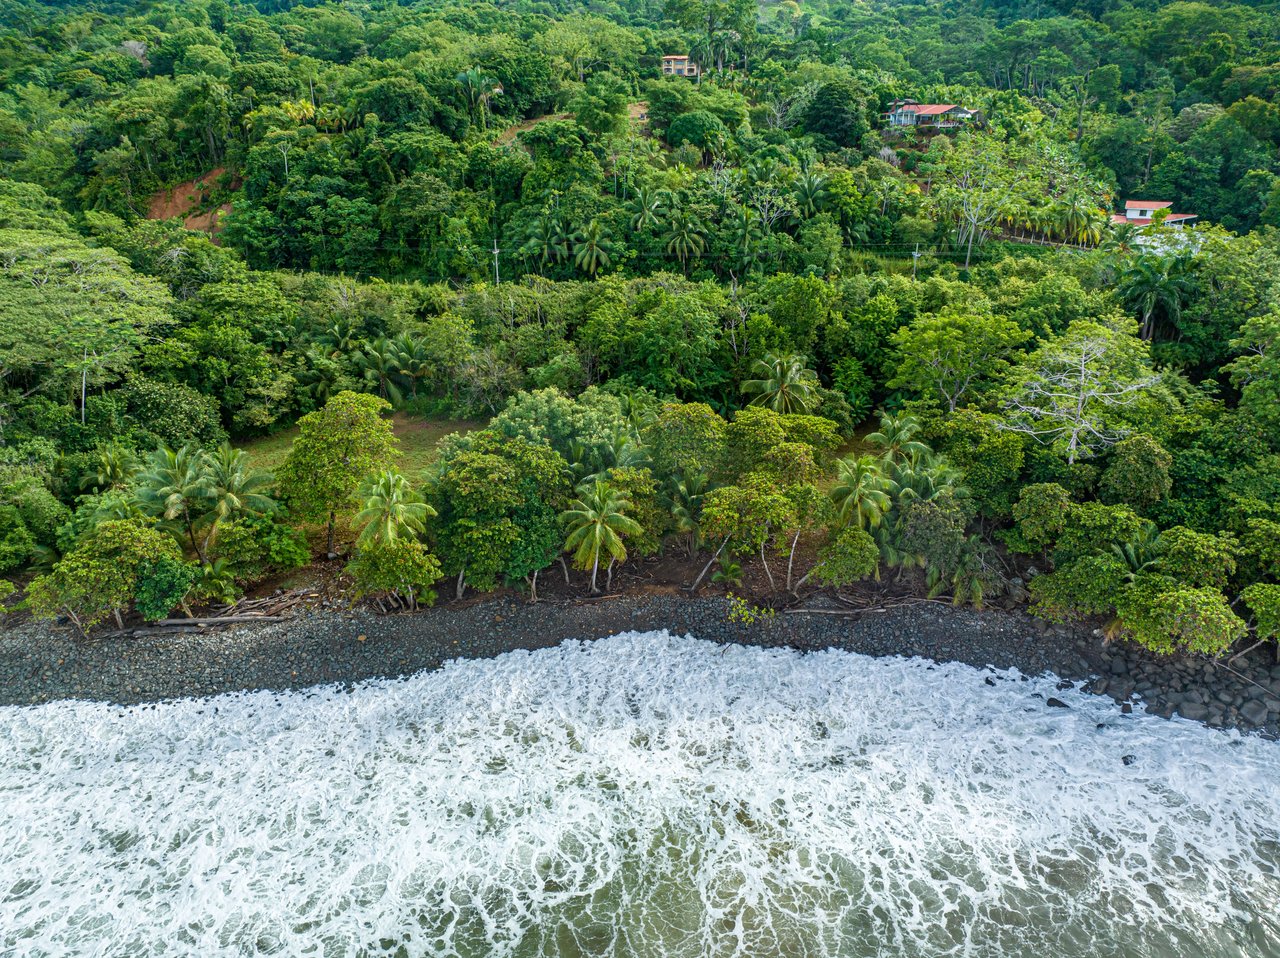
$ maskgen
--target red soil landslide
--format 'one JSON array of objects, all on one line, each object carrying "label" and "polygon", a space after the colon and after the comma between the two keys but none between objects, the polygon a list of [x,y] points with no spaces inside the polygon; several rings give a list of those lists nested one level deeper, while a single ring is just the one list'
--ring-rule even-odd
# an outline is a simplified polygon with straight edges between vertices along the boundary
[{"label": "red soil landslide", "polygon": [[201,210],[206,195],[213,191],[219,178],[225,173],[225,168],[217,167],[199,177],[158,192],[152,196],[148,207],[147,218],[157,220],[181,218],[186,229],[205,232],[214,237],[220,231],[222,218],[231,210],[231,204],[224,204],[212,210]]}]

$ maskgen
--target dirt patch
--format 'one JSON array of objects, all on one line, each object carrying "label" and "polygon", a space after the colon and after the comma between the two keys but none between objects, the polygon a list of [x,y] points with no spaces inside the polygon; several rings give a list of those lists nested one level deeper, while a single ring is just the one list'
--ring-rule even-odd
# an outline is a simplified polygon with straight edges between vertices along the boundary
[{"label": "dirt patch", "polygon": [[497,145],[507,145],[513,142],[519,134],[527,131],[544,122],[555,120],[568,120],[573,118],[573,113],[563,113],[549,114],[526,120],[510,127],[499,134],[493,142]]},{"label": "dirt patch", "polygon": [[[231,204],[227,203],[213,208],[207,208],[208,199],[218,186],[218,181],[226,171],[224,167],[217,167],[199,177],[178,184],[168,189],[159,191],[151,197],[148,207],[147,218],[157,220],[181,218],[185,229],[204,232],[214,236],[221,230],[223,217],[231,211]],[[233,179],[232,190],[239,187],[239,179]]]}]

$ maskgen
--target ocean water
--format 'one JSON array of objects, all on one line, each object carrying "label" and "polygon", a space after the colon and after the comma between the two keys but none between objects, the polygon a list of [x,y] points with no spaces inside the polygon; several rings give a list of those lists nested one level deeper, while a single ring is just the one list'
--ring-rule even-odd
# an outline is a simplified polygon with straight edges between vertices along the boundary
[{"label": "ocean water", "polygon": [[[450,665],[439,671],[342,690],[244,694],[131,708],[82,703],[0,709],[0,956],[589,956],[882,956],[1038,958],[1077,956],[1280,956],[1280,749],[1276,744],[1116,710],[1109,701],[1055,688],[1054,679],[836,652],[802,655],[647,633]],[[1045,707],[1054,694],[1071,708]]]}]

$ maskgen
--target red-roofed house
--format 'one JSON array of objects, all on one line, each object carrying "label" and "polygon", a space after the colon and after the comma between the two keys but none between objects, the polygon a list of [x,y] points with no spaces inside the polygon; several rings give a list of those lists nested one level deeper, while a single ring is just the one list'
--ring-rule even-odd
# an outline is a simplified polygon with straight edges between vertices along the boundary
[{"label": "red-roofed house", "polygon": [[[1128,223],[1136,225],[1149,225],[1158,210],[1170,210],[1172,203],[1168,201],[1126,200],[1124,214],[1114,214],[1111,221],[1117,224]],[[1163,222],[1168,225],[1184,225],[1197,218],[1197,214],[1166,212]]]},{"label": "red-roofed house", "polygon": [[921,104],[908,100],[891,103],[885,116],[889,127],[925,127],[937,129],[952,129],[960,126],[972,119],[973,113],[960,106],[952,104]]}]

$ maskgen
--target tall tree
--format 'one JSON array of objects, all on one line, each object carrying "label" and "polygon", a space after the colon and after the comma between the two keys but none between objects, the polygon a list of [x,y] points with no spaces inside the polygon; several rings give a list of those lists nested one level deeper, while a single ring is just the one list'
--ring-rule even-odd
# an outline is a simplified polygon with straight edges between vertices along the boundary
[{"label": "tall tree", "polygon": [[385,400],[370,395],[344,391],[332,398],[322,409],[304,416],[299,423],[299,434],[277,474],[279,488],[295,513],[303,518],[322,519],[326,526],[327,554],[335,556],[335,531],[337,515],[358,504],[357,493],[361,484],[369,475],[392,466],[397,444],[391,423],[380,415],[391,407]]}]

